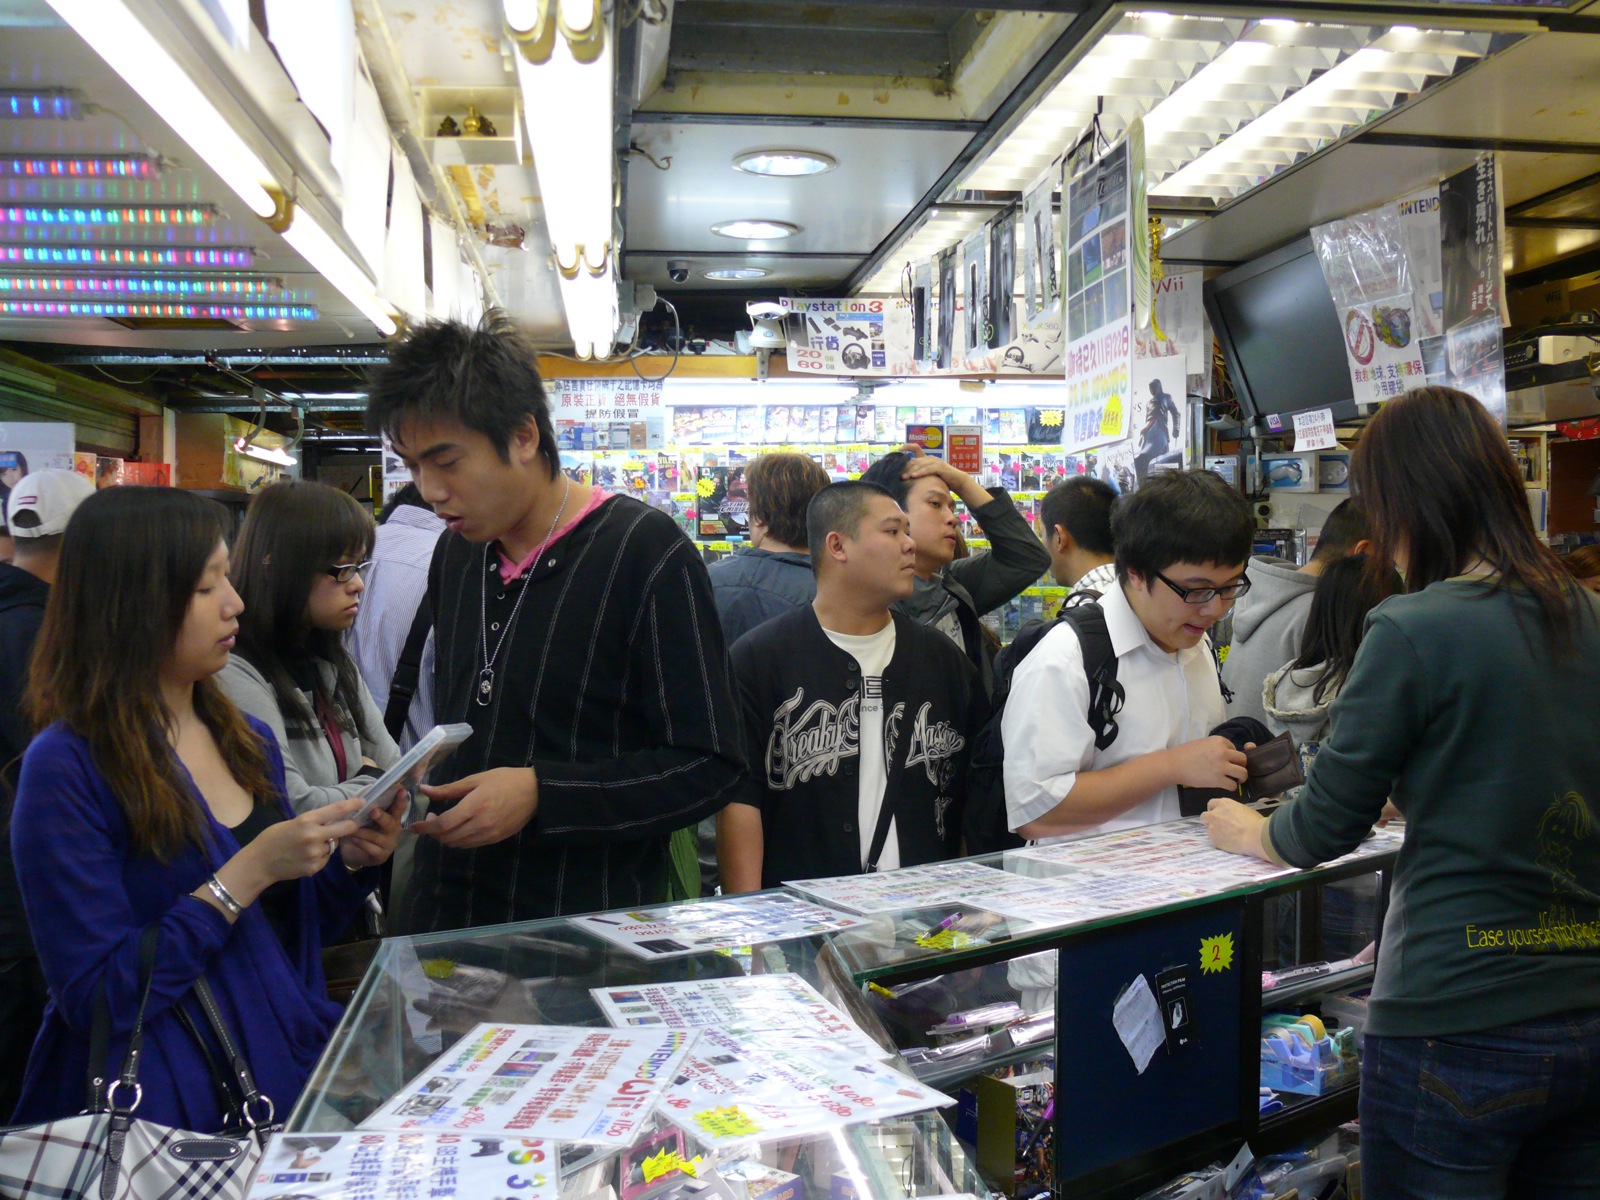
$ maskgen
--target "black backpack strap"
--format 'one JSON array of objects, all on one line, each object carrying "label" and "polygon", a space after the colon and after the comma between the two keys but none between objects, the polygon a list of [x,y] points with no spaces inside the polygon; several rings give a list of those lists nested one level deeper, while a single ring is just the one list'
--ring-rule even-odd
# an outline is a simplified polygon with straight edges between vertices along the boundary
[{"label": "black backpack strap", "polygon": [[404,729],[411,704],[420,683],[421,665],[428,635],[434,626],[431,597],[425,592],[419,604],[393,675],[384,715],[384,725],[390,736],[398,742]]},{"label": "black backpack strap", "polygon": [[1102,610],[1097,603],[1079,603],[1063,610],[1059,619],[1072,623],[1079,637],[1089,692],[1087,719],[1095,738],[1096,749],[1103,751],[1113,743],[1118,735],[1117,717],[1125,700],[1124,688],[1117,682],[1117,660]]}]

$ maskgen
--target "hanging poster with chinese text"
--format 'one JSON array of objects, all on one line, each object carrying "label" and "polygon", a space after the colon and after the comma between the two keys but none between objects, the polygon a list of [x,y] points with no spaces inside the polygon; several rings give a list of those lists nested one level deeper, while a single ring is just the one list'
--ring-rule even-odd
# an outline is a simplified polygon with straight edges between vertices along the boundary
[{"label": "hanging poster with chinese text", "polygon": [[1130,296],[1130,169],[1128,145],[1125,139],[1077,171],[1063,185],[1062,258],[1066,268],[1063,296],[1066,319],[1067,452],[1072,453],[1122,440],[1129,432],[1132,335]]}]

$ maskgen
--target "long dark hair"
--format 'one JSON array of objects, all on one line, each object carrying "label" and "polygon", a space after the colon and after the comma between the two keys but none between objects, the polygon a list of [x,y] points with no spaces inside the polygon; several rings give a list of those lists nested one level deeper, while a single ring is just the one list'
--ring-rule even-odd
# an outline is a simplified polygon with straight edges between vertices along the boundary
[{"label": "long dark hair", "polygon": [[1534,532],[1522,476],[1511,455],[1505,434],[1478,400],[1456,389],[1424,386],[1386,403],[1370,422],[1357,445],[1351,463],[1352,485],[1370,517],[1374,563],[1394,563],[1401,548],[1405,553],[1404,589],[1412,593],[1460,573],[1480,557],[1495,573],[1491,590],[1516,585],[1537,599],[1546,626],[1558,645],[1572,636],[1581,613],[1591,612],[1579,587]]},{"label": "long dark hair", "polygon": [[1301,641],[1298,657],[1290,665],[1290,670],[1320,670],[1313,684],[1313,697],[1317,703],[1340,688],[1356,656],[1365,628],[1367,614],[1377,603],[1400,590],[1401,582],[1393,568],[1380,563],[1369,567],[1366,554],[1341,558],[1324,569],[1316,584]]},{"label": "long dark hair", "polygon": [[371,517],[352,496],[325,484],[299,481],[270,484],[252,499],[233,554],[232,579],[244,603],[235,651],[260,671],[271,686],[290,735],[321,739],[324,728],[315,711],[301,699],[287,661],[297,653],[308,652],[334,666],[335,686],[329,695],[318,672],[313,693],[316,706],[328,705],[336,715],[340,728],[366,742],[373,736],[364,721],[359,674],[338,633],[311,628],[306,612],[316,578],[334,564],[368,558],[374,545],[375,528]]},{"label": "long dark hair", "polygon": [[[206,563],[230,530],[230,515],[217,503],[173,488],[115,487],[87,497],[73,515],[64,539],[56,584],[52,586],[30,669],[27,706],[37,728],[60,721],[87,741],[94,761],[125,812],[133,850],[167,861],[187,844],[202,845],[206,823],[200,804],[178,764],[170,742],[174,719],[160,692],[160,672],[175,645]],[[277,802],[265,747],[212,678],[194,684],[193,709],[214,737],[233,778],[262,805]]]}]

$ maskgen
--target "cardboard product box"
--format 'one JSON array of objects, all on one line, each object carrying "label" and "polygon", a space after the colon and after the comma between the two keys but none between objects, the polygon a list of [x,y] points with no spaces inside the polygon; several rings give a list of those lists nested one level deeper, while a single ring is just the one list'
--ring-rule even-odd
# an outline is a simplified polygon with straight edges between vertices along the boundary
[{"label": "cardboard product box", "polygon": [[[1019,1161],[1019,1157],[1038,1120],[1054,1094],[1054,1072],[1046,1070],[1007,1078],[981,1076],[973,1081],[977,1100],[977,1165],[980,1172],[991,1184],[1010,1194],[1014,1192],[1019,1170],[1025,1170],[1030,1165]],[[1037,1143],[1042,1146],[1050,1140],[1050,1131],[1046,1129]]]},{"label": "cardboard product box", "polygon": [[736,1193],[742,1191],[747,1200],[801,1200],[800,1176],[764,1164],[757,1160],[743,1159],[723,1163],[718,1168],[719,1175],[732,1185]]}]

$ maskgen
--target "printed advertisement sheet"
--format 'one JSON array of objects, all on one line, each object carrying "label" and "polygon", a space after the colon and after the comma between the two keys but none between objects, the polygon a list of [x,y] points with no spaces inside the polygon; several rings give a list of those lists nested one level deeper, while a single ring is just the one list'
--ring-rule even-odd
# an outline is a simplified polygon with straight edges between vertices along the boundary
[{"label": "printed advertisement sheet", "polygon": [[782,894],[759,893],[629,911],[574,918],[571,924],[648,959],[660,959],[834,932],[861,924],[859,919]]},{"label": "printed advertisement sheet", "polygon": [[705,1031],[666,1095],[661,1112],[709,1148],[806,1136],[869,1120],[877,1120],[952,1104],[952,1099],[875,1061],[837,1057],[825,1061],[713,1030]]},{"label": "printed advertisement sheet", "polygon": [[1065,209],[1062,230],[1066,324],[1067,450],[1073,452],[1104,445],[1129,436],[1132,339],[1129,244],[1130,177],[1128,145],[1124,140],[1064,183]]},{"label": "printed advertisement sheet", "polygon": [[280,1134],[273,1138],[258,1167],[248,1200],[369,1200],[373,1197],[417,1196],[437,1200],[472,1200],[505,1194],[532,1200],[553,1200],[559,1193],[555,1145],[541,1139],[452,1134],[346,1132],[338,1134]]},{"label": "printed advertisement sheet", "polygon": [[480,1023],[361,1124],[364,1129],[447,1133],[500,1134],[617,1146],[631,1145],[657,1106],[665,1083],[675,1076],[695,1035],[682,1029],[631,1030]]}]

